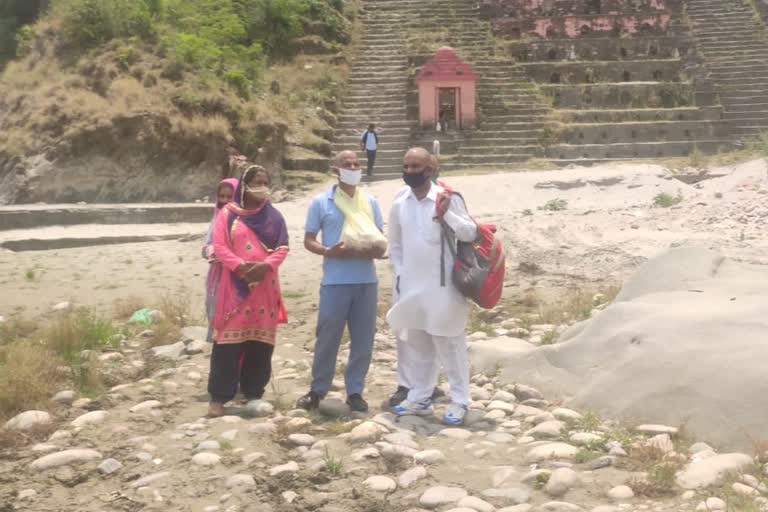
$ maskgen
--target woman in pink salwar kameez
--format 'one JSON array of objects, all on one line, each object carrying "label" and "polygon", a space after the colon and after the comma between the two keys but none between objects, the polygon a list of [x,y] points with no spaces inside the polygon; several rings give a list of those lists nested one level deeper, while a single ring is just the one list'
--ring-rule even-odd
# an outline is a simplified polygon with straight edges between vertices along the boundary
[{"label": "woman in pink salwar kameez", "polygon": [[224,404],[234,398],[238,385],[249,402],[261,399],[271,375],[271,359],[275,344],[278,323],[286,323],[287,318],[280,292],[278,269],[288,252],[288,237],[286,224],[282,216],[269,202],[269,178],[267,172],[259,166],[250,166],[244,172],[231,203],[227,204],[216,218],[213,237],[214,252],[222,265],[222,273],[217,287],[215,311],[212,322],[214,342],[208,386],[211,397],[209,416],[221,416],[224,412]]}]

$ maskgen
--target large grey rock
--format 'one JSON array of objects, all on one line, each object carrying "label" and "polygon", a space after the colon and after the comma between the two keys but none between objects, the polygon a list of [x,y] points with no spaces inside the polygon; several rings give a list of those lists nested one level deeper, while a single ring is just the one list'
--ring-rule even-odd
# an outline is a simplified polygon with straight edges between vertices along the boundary
[{"label": "large grey rock", "polygon": [[157,357],[163,359],[175,360],[179,359],[182,355],[185,349],[185,344],[181,341],[173,344],[154,347],[152,349],[153,354]]},{"label": "large grey rock", "polygon": [[540,462],[549,459],[569,459],[574,457],[579,451],[577,447],[561,442],[557,442],[539,445],[534,447],[527,453],[526,458],[527,462]]},{"label": "large grey rock", "polygon": [[61,404],[70,405],[74,402],[75,398],[75,392],[71,390],[64,390],[55,394],[52,400],[56,402]]},{"label": "large grey rock", "polygon": [[197,340],[203,340],[203,341],[207,339],[208,330],[206,327],[196,326],[188,326],[181,329],[181,342],[189,342]]},{"label": "large grey rock", "polygon": [[398,485],[402,488],[408,488],[414,483],[426,477],[428,472],[424,466],[416,466],[407,470],[400,475],[398,479]]},{"label": "large grey rock", "polygon": [[5,423],[5,428],[13,430],[27,430],[37,426],[49,424],[53,421],[50,414],[44,411],[32,410],[20,413]]},{"label": "large grey rock", "polygon": [[320,401],[318,409],[321,414],[334,417],[348,415],[351,411],[350,407],[344,401],[337,399],[325,399]]},{"label": "large grey rock", "polygon": [[202,340],[193,340],[186,344],[184,351],[185,354],[190,355],[194,355],[203,353],[211,349],[211,344],[207,343]]},{"label": "large grey rock", "polygon": [[678,473],[676,480],[678,485],[685,489],[694,489],[718,485],[722,484],[728,477],[739,473],[754,463],[753,459],[746,454],[736,453],[725,454],[717,455],[688,464],[682,471]]},{"label": "large grey rock", "polygon": [[398,487],[395,481],[389,477],[380,475],[375,475],[377,476],[372,476],[366,479],[363,483],[364,486],[374,491],[379,492],[389,492],[393,491]]},{"label": "large grey rock", "polygon": [[580,484],[580,479],[577,473],[569,468],[557,468],[551,475],[545,487],[546,493],[553,497],[559,497],[563,496],[572,488]]},{"label": "large grey rock", "polygon": [[532,348],[528,343],[501,339],[479,340],[469,346],[471,365],[480,371],[501,367],[501,380],[525,382],[537,387],[550,398],[565,400],[567,406],[579,410],[588,408],[605,417],[667,425],[682,424],[702,437],[730,448],[751,447],[750,439],[762,438],[765,425],[765,397],[768,393],[768,381],[765,377],[766,341],[768,333],[764,312],[768,299],[768,272],[764,266],[735,262],[714,251],[690,247],[670,250],[645,263],[628,279],[616,300],[599,314],[564,331],[558,344]]},{"label": "large grey rock", "polygon": [[71,449],[43,456],[33,461],[30,467],[35,470],[40,471],[51,469],[66,465],[101,459],[102,457],[100,453],[91,449]]},{"label": "large grey rock", "polygon": [[109,458],[104,460],[97,468],[99,472],[105,475],[111,474],[117,471],[123,467],[123,464],[113,458]]},{"label": "large grey rock", "polygon": [[513,487],[507,488],[492,488],[483,490],[481,495],[491,498],[502,498],[516,504],[520,504],[527,503],[530,499],[530,494],[527,490]]}]

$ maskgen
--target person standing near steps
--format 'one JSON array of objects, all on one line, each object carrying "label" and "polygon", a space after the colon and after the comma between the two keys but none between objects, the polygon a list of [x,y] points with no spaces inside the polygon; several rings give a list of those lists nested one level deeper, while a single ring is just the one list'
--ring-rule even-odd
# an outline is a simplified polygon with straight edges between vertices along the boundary
[{"label": "person standing near steps", "polygon": [[396,198],[391,209],[389,221],[390,256],[399,298],[387,315],[388,324],[398,335],[408,350],[402,355],[409,360],[398,361],[398,365],[406,365],[412,386],[405,400],[391,409],[397,415],[432,415],[431,398],[441,364],[449,381],[451,403],[442,421],[447,424],[455,425],[463,423],[470,399],[469,386],[469,366],[465,333],[469,304],[448,278],[441,284],[441,261],[445,275],[450,276],[453,263],[451,251],[447,249],[441,253],[442,233],[437,217],[442,217],[453,231],[458,241],[473,242],[477,234],[477,226],[469,216],[462,200],[456,196],[444,193],[443,188],[431,181],[434,170],[430,153],[421,148],[413,148],[404,157],[403,177],[410,190]]},{"label": "person standing near steps", "polygon": [[372,176],[376,158],[379,142],[378,132],[376,129],[375,124],[371,123],[361,136],[361,148],[366,152],[367,164],[367,176]]},{"label": "person standing near steps", "polygon": [[[323,277],[321,285],[310,391],[296,402],[297,408],[316,409],[330,388],[335,371],[336,360],[344,329],[348,326],[350,337],[350,352],[345,371],[347,403],[353,411],[367,412],[368,406],[362,395],[371,359],[377,318],[377,279],[373,260],[383,256],[387,248],[358,249],[346,246],[340,241],[346,217],[341,208],[347,208],[349,204],[364,205],[355,214],[368,216],[380,232],[383,228],[383,220],[377,201],[357,187],[363,177],[356,151],[342,151],[336,156],[333,166],[339,182],[315,197],[309,209],[306,222],[304,245],[307,250],[323,257]],[[322,242],[316,238],[322,230]]]}]

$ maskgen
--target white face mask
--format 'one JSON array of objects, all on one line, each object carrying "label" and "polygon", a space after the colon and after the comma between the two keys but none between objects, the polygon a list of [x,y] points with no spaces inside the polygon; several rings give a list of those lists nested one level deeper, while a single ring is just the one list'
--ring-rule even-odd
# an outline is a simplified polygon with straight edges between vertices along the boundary
[{"label": "white face mask", "polygon": [[253,198],[260,201],[268,198],[270,194],[270,189],[266,186],[261,186],[253,188],[246,185],[246,191],[251,193]]},{"label": "white face mask", "polygon": [[350,185],[355,186],[359,184],[362,178],[362,170],[351,170],[339,168],[339,177],[341,182]]}]

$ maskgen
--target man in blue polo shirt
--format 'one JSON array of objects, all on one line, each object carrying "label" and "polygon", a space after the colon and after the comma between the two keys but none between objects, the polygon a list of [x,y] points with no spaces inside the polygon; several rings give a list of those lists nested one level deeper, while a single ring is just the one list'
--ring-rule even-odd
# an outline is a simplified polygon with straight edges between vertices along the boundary
[{"label": "man in blue polo shirt", "polygon": [[[316,340],[312,369],[312,381],[310,391],[297,401],[297,407],[314,410],[328,391],[333,379],[338,351],[345,326],[350,330],[350,352],[345,372],[347,403],[353,411],[366,412],[369,408],[362,395],[372,355],[373,340],[376,328],[377,306],[377,279],[373,260],[382,257],[386,249],[381,248],[362,250],[347,248],[340,242],[345,216],[334,203],[336,193],[343,193],[351,198],[358,194],[364,194],[370,205],[376,226],[381,230],[383,226],[382,216],[376,200],[358,188],[362,175],[357,154],[353,151],[342,151],[334,159],[334,170],[340,180],[328,190],[315,197],[309,209],[306,222],[304,244],[306,249],[315,254],[323,256],[323,278],[321,283]],[[318,241],[317,236],[322,230],[322,241]]]}]

